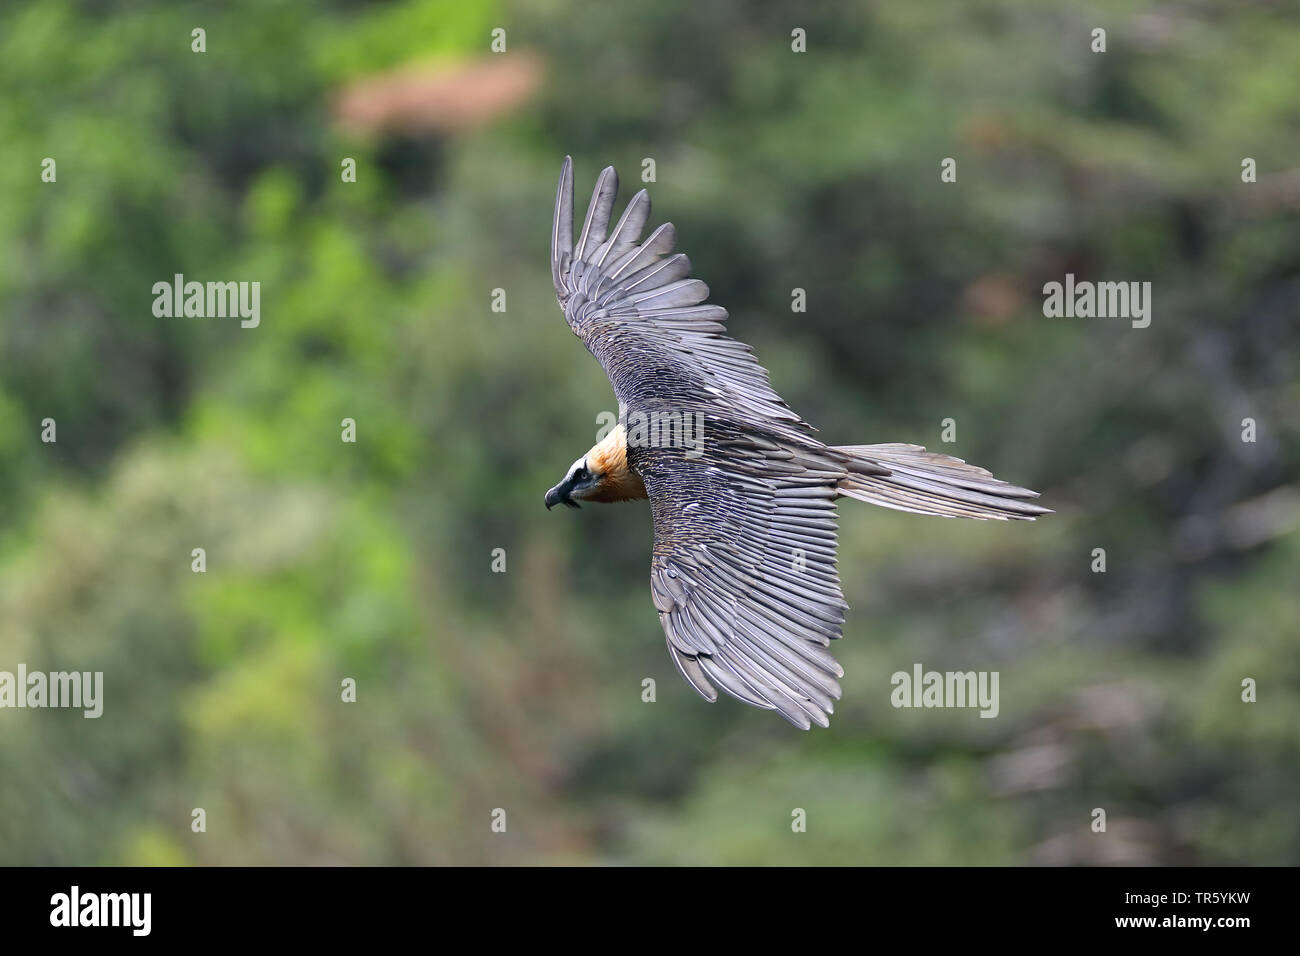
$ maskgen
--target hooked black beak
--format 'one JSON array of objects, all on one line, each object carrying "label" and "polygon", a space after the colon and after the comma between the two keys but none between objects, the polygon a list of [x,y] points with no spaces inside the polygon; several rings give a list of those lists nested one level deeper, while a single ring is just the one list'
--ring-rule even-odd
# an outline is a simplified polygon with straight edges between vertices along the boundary
[{"label": "hooked black beak", "polygon": [[572,508],[579,508],[578,504],[570,498],[571,483],[561,482],[546,493],[544,500],[545,505],[548,511],[556,504],[563,504]]}]

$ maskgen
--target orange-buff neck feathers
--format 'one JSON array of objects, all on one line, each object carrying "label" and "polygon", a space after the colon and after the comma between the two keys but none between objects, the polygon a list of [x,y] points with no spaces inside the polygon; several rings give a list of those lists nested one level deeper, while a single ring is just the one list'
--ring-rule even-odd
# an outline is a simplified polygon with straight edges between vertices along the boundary
[{"label": "orange-buff neck feathers", "polygon": [[588,469],[594,474],[602,475],[602,479],[592,494],[587,495],[586,500],[603,503],[647,499],[647,493],[641,478],[628,468],[626,434],[623,424],[619,424],[598,443],[589,450],[585,456]]}]

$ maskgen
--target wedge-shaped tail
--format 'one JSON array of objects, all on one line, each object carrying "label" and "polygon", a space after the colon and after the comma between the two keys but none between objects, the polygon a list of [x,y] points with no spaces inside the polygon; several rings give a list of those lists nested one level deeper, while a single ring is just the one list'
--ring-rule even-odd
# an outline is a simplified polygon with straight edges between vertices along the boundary
[{"label": "wedge-shaped tail", "polygon": [[841,495],[888,508],[921,514],[982,519],[1029,520],[1052,511],[1031,502],[1039,493],[994,478],[990,472],[953,457],[928,451],[923,446],[891,443],[872,445],[836,446],[831,449],[845,456],[849,473],[836,487]]}]

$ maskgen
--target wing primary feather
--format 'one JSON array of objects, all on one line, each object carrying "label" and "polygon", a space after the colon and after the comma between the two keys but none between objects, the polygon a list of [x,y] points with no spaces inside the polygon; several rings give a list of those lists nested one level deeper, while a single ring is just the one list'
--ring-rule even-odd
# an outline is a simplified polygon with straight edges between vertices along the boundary
[{"label": "wing primary feather", "polygon": [[606,261],[612,256],[617,259],[634,247],[651,212],[651,204],[647,190],[643,188],[635,194],[627,206],[610,236],[592,262],[598,267],[603,267]]},{"label": "wing primary feather", "polygon": [[574,249],[574,261],[585,261],[589,249],[594,249],[604,242],[618,187],[618,178],[613,166],[607,166],[601,173],[597,180],[587,212],[582,232]]},{"label": "wing primary feather", "polygon": [[671,253],[675,246],[676,238],[675,229],[672,223],[664,223],[653,231],[645,242],[629,251],[610,268],[610,276],[616,280],[622,278],[625,273],[633,273],[652,263],[659,257]]},{"label": "wing primary feather", "polygon": [[712,703],[717,701],[717,692],[710,682],[696,657],[684,654],[669,642],[668,648],[673,661],[685,680],[706,700]]},{"label": "wing primary feather", "polygon": [[572,253],[573,205],[573,166],[571,156],[566,156],[563,163],[559,182],[557,186],[552,235],[551,255],[553,278],[557,294],[563,294],[562,276],[567,267],[564,257]]}]

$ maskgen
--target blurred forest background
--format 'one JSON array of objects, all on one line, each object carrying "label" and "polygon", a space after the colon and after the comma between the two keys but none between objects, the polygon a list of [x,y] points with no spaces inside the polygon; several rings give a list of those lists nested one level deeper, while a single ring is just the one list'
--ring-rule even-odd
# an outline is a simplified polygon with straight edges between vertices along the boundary
[{"label": "blurred forest background", "polygon": [[[883,864],[1300,863],[1300,88],[1300,15],[1293,4],[1212,0],[1156,2],[609,2],[38,0],[3,4],[0,40],[0,668],[103,670],[104,717],[65,711],[0,710],[0,864],[225,864]],[[831,730],[806,734],[736,701],[701,702],[673,670],[648,592],[650,517],[642,504],[546,513],[541,495],[595,439],[598,412],[615,407],[604,373],[565,327],[551,293],[547,251],[555,182],[564,153],[574,154],[582,208],[598,169],[615,163],[631,196],[646,157],[656,160],[653,222],[673,220],[690,259],[790,403],[834,442],[919,441],[1039,490],[1057,514],[1030,526],[925,519],[852,504],[842,509],[841,568],[850,614],[837,654],[847,673]],[[891,708],[889,674],[913,665],[1001,671],[1001,715]],[[1042,285],[1065,276],[1153,283],[1153,324],[1043,317]],[[261,324],[152,316],[153,284],[172,278],[261,282]],[[1242,678],[1259,680],[1259,703],[1241,702]],[[940,183],[942,158],[958,160],[957,183]],[[808,312],[791,314],[792,288],[807,289]],[[1107,53],[1090,52],[1092,28],[1107,29]],[[1107,809],[1107,833],[1090,832],[1092,808]],[[342,678],[356,678],[358,702],[340,702]],[[57,160],[57,183],[40,182],[42,158]],[[942,419],[956,419],[957,443],[940,443]],[[507,833],[489,832],[495,807],[507,809]],[[792,809],[808,811],[807,833],[791,833]],[[1258,183],[1242,183],[1242,158],[1258,162]],[[40,442],[45,417],[57,420],[57,444]],[[641,702],[643,678],[658,681],[658,702]],[[207,573],[190,571],[194,547],[206,548]],[[194,807],[206,809],[207,833],[190,832]],[[793,28],[807,30],[807,53],[791,52]],[[493,29],[506,30],[506,53],[489,52]],[[340,442],[345,417],[357,421],[357,443]],[[357,182],[341,181],[343,158],[357,159]],[[1242,442],[1242,419],[1258,421],[1258,441]],[[507,573],[492,573],[492,549],[505,548]]]}]

